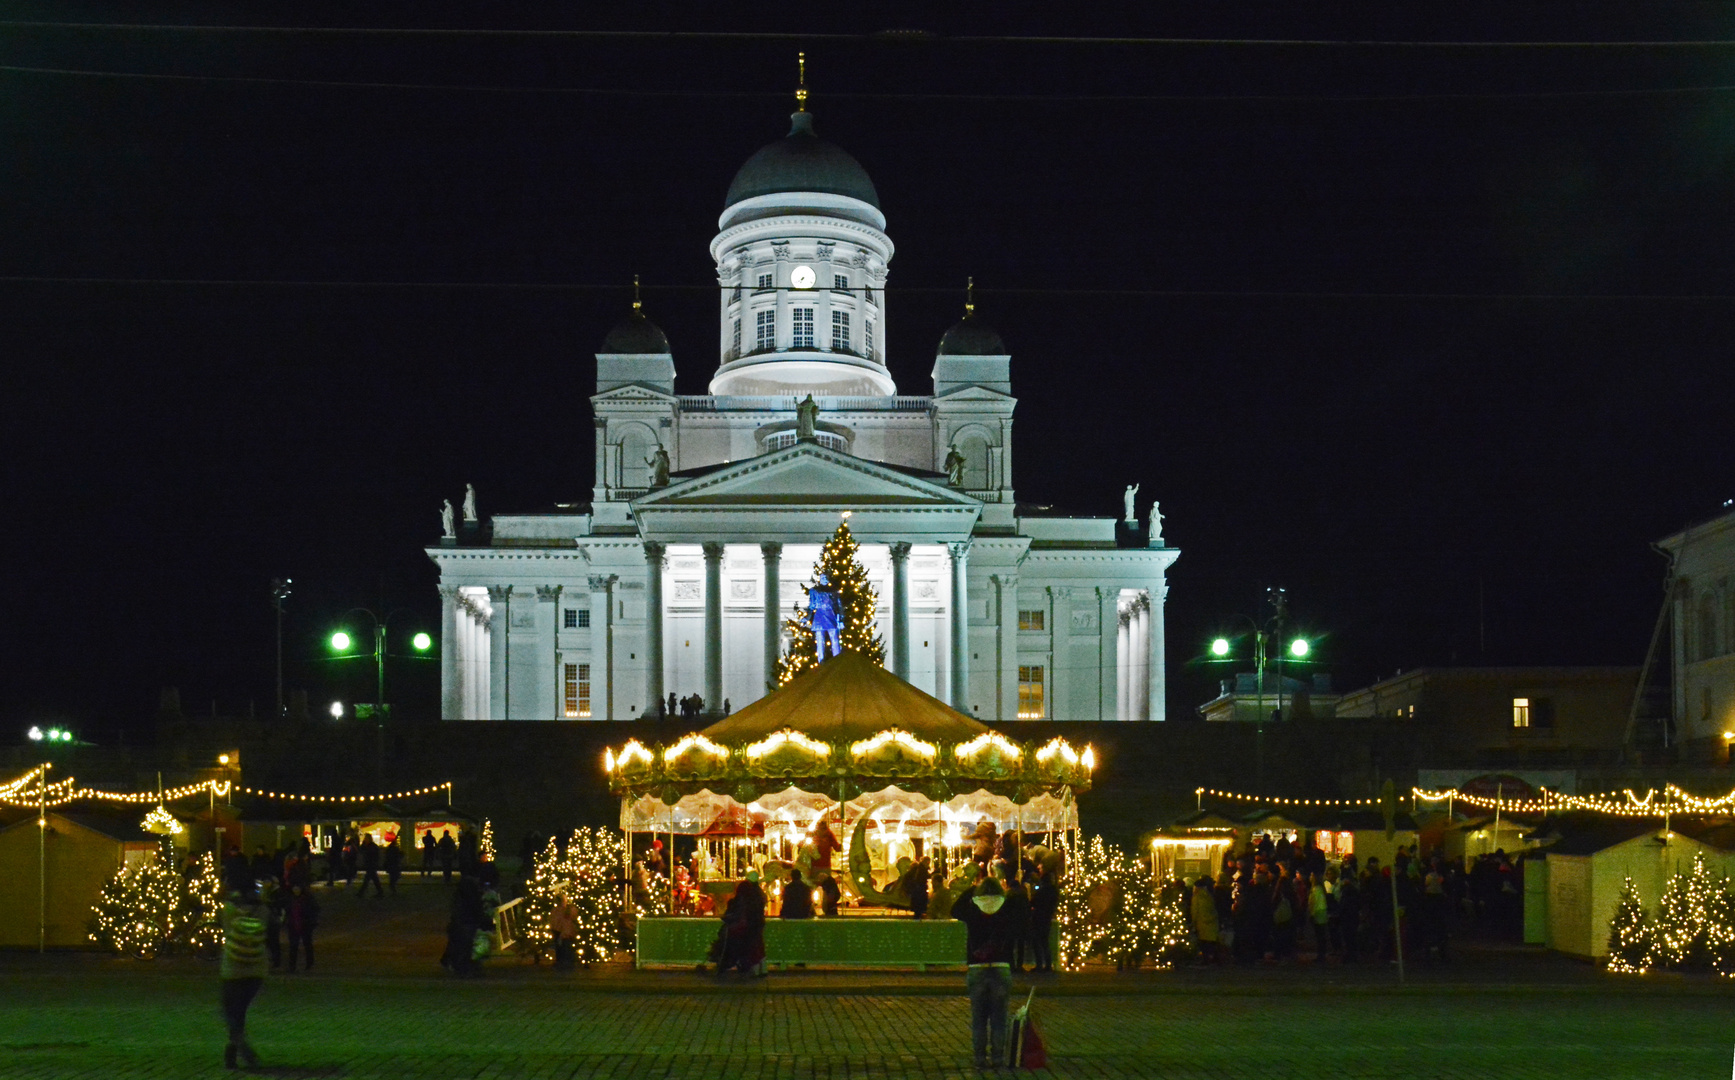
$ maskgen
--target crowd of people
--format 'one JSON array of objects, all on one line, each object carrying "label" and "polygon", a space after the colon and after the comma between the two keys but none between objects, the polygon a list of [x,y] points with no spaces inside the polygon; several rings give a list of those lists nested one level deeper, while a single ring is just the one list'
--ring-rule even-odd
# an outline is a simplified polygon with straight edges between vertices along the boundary
[{"label": "crowd of people", "polygon": [[[1435,852],[1425,856],[1400,845],[1389,865],[1352,855],[1330,863],[1321,849],[1267,836],[1246,851],[1226,854],[1220,874],[1193,881],[1186,906],[1199,947],[1199,963],[1282,964],[1301,959],[1354,963],[1369,959],[1395,962],[1400,942],[1407,958],[1447,960],[1453,919],[1458,916],[1505,924],[1521,909],[1522,886],[1518,870],[1503,850],[1479,858],[1466,873],[1458,861]],[[1168,888],[1187,889],[1182,881]]]}]

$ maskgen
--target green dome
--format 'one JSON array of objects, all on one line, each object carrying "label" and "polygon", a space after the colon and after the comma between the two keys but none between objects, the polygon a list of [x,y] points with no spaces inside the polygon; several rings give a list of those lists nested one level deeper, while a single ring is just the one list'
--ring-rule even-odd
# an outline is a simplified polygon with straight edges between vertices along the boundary
[{"label": "green dome", "polygon": [[739,170],[729,188],[725,203],[727,207],[757,196],[788,192],[818,192],[854,198],[880,209],[877,191],[863,167],[846,151],[814,135],[811,112],[795,112],[788,136],[759,150]]},{"label": "green dome", "polygon": [[939,355],[988,356],[1005,355],[1007,351],[1000,336],[972,313],[948,330],[942,337],[938,350]]},{"label": "green dome", "polygon": [[614,327],[607,336],[600,352],[604,354],[668,354],[671,350],[665,334],[640,311],[636,310]]}]

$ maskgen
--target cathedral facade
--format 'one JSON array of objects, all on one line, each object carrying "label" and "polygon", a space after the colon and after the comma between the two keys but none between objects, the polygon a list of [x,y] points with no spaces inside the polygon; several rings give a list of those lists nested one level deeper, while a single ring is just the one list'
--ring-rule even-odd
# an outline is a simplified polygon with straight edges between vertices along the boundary
[{"label": "cathedral facade", "polygon": [[711,249],[719,281],[719,360],[707,396],[676,395],[674,355],[665,336],[639,309],[609,334],[597,356],[592,503],[474,521],[472,506],[428,554],[438,566],[443,607],[442,706],[446,719],[639,719],[657,715],[673,697],[701,696],[710,715],[751,703],[769,690],[790,617],[825,540],[847,519],[879,597],[878,623],[894,673],[979,719],[1163,720],[1165,571],[1180,553],[1164,545],[1155,507],[1148,529],[1138,527],[1130,488],[1122,517],[1048,517],[1014,501],[1011,362],[1006,345],[972,310],[939,340],[930,395],[900,394],[885,364],[886,278],[894,250],[874,185],[855,158],[815,135],[811,113],[794,113],[789,135],[754,154],[734,177]]}]

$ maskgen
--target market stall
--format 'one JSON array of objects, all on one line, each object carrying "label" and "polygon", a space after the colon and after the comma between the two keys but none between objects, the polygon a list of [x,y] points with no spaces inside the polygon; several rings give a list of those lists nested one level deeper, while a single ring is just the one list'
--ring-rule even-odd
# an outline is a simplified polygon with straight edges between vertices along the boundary
[{"label": "market stall", "polygon": [[[1076,793],[1088,789],[1095,753],[1057,738],[1037,746],[1010,739],[911,686],[859,654],[845,651],[736,714],[664,746],[631,741],[604,756],[611,789],[619,795],[628,852],[644,852],[657,837],[703,887],[726,893],[750,869],[799,872],[811,884],[830,874],[844,893],[840,913],[881,917],[905,913],[909,901],[898,885],[914,860],[929,859],[936,901],[964,863],[987,861],[1007,844],[1069,850],[1077,829]],[[956,964],[962,956],[962,939],[950,940],[957,927],[904,918],[876,927],[857,926],[864,918],[839,919],[831,930],[817,925],[767,930],[768,963],[786,962],[779,949],[808,963]],[[701,960],[718,924],[709,918],[683,929],[678,919],[640,918],[637,963],[691,965]]]}]

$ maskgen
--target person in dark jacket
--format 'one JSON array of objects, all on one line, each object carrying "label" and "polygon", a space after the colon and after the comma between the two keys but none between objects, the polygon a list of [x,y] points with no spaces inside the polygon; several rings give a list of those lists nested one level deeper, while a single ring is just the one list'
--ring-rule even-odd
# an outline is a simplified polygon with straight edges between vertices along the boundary
[{"label": "person in dark jacket", "polygon": [[312,893],[310,884],[299,884],[291,885],[286,901],[284,915],[284,926],[288,933],[288,950],[287,971],[292,974],[296,971],[299,952],[305,951],[306,969],[311,970],[314,963],[313,934],[318,925],[319,907]]},{"label": "person in dark jacket", "polygon": [[439,857],[437,844],[431,829],[423,834],[420,847],[421,855],[421,869],[424,880],[430,875]]},{"label": "person in dark jacket", "polygon": [[812,897],[812,887],[806,884],[798,870],[791,870],[789,878],[781,889],[779,917],[786,920],[814,918],[814,909]]},{"label": "person in dark jacket", "polygon": [[997,880],[990,878],[960,897],[953,905],[951,916],[966,924],[967,991],[971,1003],[972,1043],[976,1067],[985,1068],[1005,1060],[1007,1015],[1011,986],[1010,969],[1016,930],[1005,910],[1006,892]]},{"label": "person in dark jacket", "polygon": [[382,856],[384,867],[386,871],[391,893],[395,896],[398,881],[402,873],[404,858],[398,839],[394,837],[386,846]]},{"label": "person in dark jacket", "polygon": [[357,897],[365,896],[370,883],[376,889],[376,896],[383,897],[384,891],[379,878],[379,871],[381,863],[381,849],[370,833],[364,835],[358,849],[358,860],[363,873],[363,878]]},{"label": "person in dark jacket", "polygon": [[820,877],[818,886],[822,897],[822,914],[828,918],[838,917],[838,907],[841,897],[841,888],[831,873],[822,871]]},{"label": "person in dark jacket", "polygon": [[1001,914],[1011,923],[1013,936],[1011,962],[1011,972],[1024,973],[1031,921],[1029,896],[1020,880],[1010,876],[1001,876],[1000,881],[1006,897]]},{"label": "person in dark jacket", "polygon": [[441,964],[459,978],[481,977],[481,966],[473,954],[477,932],[493,927],[483,904],[482,882],[476,873],[461,873],[457,888],[453,894],[447,931],[448,942]]},{"label": "person in dark jacket", "polygon": [[448,829],[443,831],[437,846],[437,851],[443,875],[443,884],[451,884],[452,874],[457,857],[457,846]]},{"label": "person in dark jacket", "polygon": [[733,968],[749,974],[761,975],[765,952],[764,945],[765,895],[759,884],[759,873],[750,870],[744,881],[739,884],[722,917],[721,946],[719,950],[718,975]]},{"label": "person in dark jacket", "polygon": [[930,902],[931,869],[928,858],[924,855],[915,860],[905,880],[906,890],[914,919],[926,919]]},{"label": "person in dark jacket", "polygon": [[225,1065],[232,1069],[237,1067],[238,1059],[250,1067],[258,1066],[259,1058],[245,1037],[246,1015],[251,1003],[261,988],[268,969],[265,938],[269,914],[250,875],[244,870],[232,880],[232,886],[219,918],[225,935],[220,964],[221,1002],[228,1033],[224,1056]]},{"label": "person in dark jacket", "polygon": [[1047,873],[1040,865],[1032,864],[1029,880],[1030,897],[1028,939],[1034,971],[1051,974],[1054,970],[1051,946],[1052,928],[1059,901],[1058,885],[1050,880]]}]

